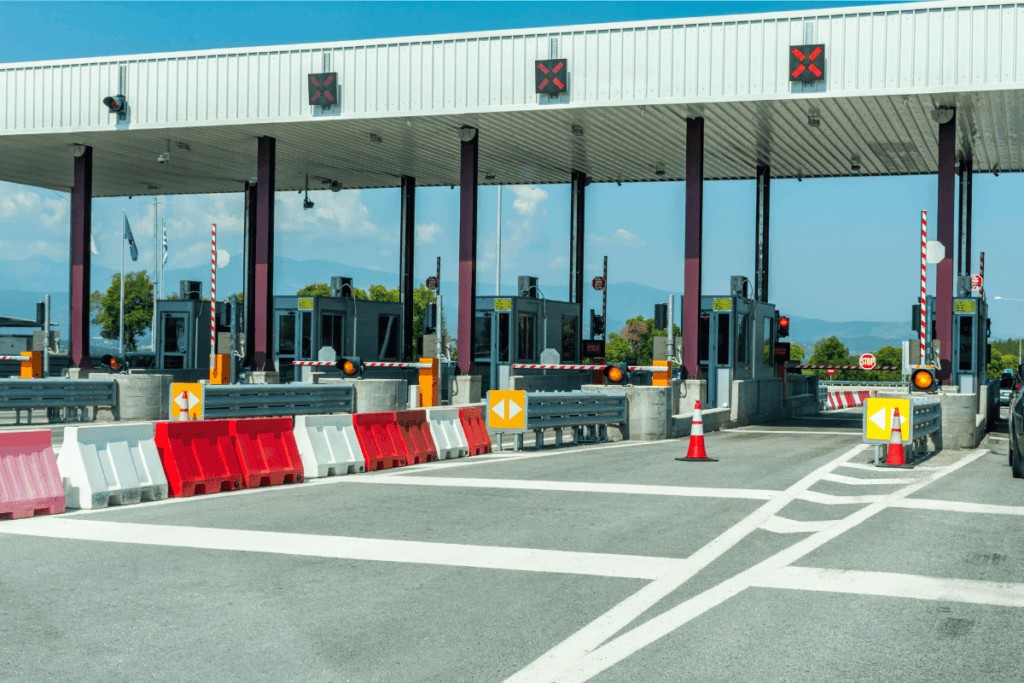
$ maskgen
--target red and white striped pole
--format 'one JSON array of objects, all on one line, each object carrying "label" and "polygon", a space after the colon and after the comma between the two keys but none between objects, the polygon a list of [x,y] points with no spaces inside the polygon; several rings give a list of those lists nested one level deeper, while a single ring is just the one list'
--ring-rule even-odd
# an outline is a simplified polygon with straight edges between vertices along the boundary
[{"label": "red and white striped pole", "polygon": [[925,367],[926,363],[926,345],[927,323],[928,318],[926,289],[927,279],[927,211],[921,211],[921,281],[920,304],[921,313],[920,330],[920,365]]},{"label": "red and white striped pole", "polygon": [[979,275],[981,279],[981,286],[979,292],[979,296],[984,299],[984,275],[985,253],[980,251],[979,271]]},{"label": "red and white striped pole", "polygon": [[210,322],[211,326],[210,337],[210,367],[212,371],[215,367],[216,345],[216,280],[217,258],[217,245],[216,224],[213,222],[211,233],[211,276],[210,299]]}]

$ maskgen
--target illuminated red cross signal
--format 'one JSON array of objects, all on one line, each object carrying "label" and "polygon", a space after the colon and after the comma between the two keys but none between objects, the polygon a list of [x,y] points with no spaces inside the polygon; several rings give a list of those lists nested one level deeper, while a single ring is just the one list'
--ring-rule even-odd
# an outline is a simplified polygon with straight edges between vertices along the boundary
[{"label": "illuminated red cross signal", "polygon": [[791,47],[790,56],[790,81],[810,82],[824,79],[825,60],[824,55],[824,45],[803,45]]},{"label": "illuminated red cross signal", "polygon": [[338,99],[338,82],[337,73],[321,73],[317,74],[310,74],[308,78],[309,96],[309,105],[331,106],[337,103]]},{"label": "illuminated red cross signal", "polygon": [[536,93],[559,94],[567,91],[568,75],[567,60],[563,59],[536,60]]}]

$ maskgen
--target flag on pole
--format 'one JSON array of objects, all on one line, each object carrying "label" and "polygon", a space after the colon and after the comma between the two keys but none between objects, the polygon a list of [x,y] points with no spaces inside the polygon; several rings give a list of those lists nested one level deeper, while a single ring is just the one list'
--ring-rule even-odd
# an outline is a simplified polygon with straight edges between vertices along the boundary
[{"label": "flag on pole", "polygon": [[129,244],[132,261],[137,261],[138,255],[138,250],[128,221],[125,215],[123,219],[124,226],[124,234],[123,238],[127,240]]},{"label": "flag on pole", "polygon": [[163,241],[162,245],[163,251],[163,264],[167,264],[168,254],[168,248],[167,241],[166,226],[164,222],[163,227]]}]

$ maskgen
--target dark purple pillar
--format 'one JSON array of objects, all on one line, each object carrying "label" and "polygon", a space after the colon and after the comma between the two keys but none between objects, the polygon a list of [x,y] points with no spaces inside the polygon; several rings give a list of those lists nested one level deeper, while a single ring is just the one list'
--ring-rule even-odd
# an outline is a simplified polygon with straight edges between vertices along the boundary
[{"label": "dark purple pillar", "polygon": [[584,293],[584,238],[585,216],[585,188],[588,182],[585,173],[572,169],[571,176],[571,201],[570,212],[571,216],[570,233],[570,269],[569,302],[582,304]]},{"label": "dark purple pillar", "polygon": [[253,284],[254,325],[252,331],[253,369],[271,371],[275,369],[273,359],[273,284],[274,216],[276,138],[263,136],[258,139],[258,160],[253,258],[254,267]]},{"label": "dark purple pillar", "polygon": [[958,206],[959,214],[958,221],[959,227],[957,265],[957,275],[971,275],[971,224],[972,202],[973,168],[972,154],[968,154],[959,162],[959,202]]},{"label": "dark purple pillar", "polygon": [[683,314],[683,364],[691,378],[699,378],[698,335],[700,311],[702,268],[701,262],[702,250],[703,177],[704,155],[704,118],[687,119],[686,166],[685,189],[686,194],[685,217],[685,248]]},{"label": "dark purple pillar", "polygon": [[93,149],[86,146],[82,154],[74,158],[74,175],[71,204],[70,257],[70,336],[69,343],[70,363],[72,367],[89,369],[93,367],[89,356],[90,326],[91,230],[91,205]]},{"label": "dark purple pillar", "polygon": [[755,243],[755,274],[754,297],[756,301],[769,302],[769,243],[770,187],[770,167],[766,165],[757,165],[756,190]]},{"label": "dark purple pillar", "polygon": [[938,206],[936,223],[938,241],[945,247],[945,257],[937,264],[936,291],[936,330],[940,344],[941,369],[937,374],[939,379],[944,382],[948,381],[951,375],[952,343],[952,315],[954,287],[954,266],[953,262],[956,215],[955,211],[956,185],[956,114],[950,121],[939,125],[938,175]]},{"label": "dark purple pillar", "polygon": [[[254,296],[256,267],[255,262],[256,245],[255,241],[256,231],[256,201],[257,195],[256,186],[247,181],[245,185],[245,200],[244,250],[244,267],[243,298],[245,310],[244,320],[246,339],[251,340],[255,329],[256,309]],[[250,340],[245,345],[245,357],[243,361],[243,367],[253,369],[253,344]]]},{"label": "dark purple pillar", "polygon": [[476,262],[477,252],[477,197],[479,132],[474,127],[463,127],[460,132],[461,144],[459,274],[458,336],[457,342],[459,371],[465,375],[473,375],[477,373],[473,355],[475,327]]},{"label": "dark purple pillar", "polygon": [[400,300],[402,304],[402,347],[405,360],[411,360],[414,356],[415,350],[413,342],[414,296],[414,289],[415,215],[415,178],[402,175],[401,180],[400,254]]}]

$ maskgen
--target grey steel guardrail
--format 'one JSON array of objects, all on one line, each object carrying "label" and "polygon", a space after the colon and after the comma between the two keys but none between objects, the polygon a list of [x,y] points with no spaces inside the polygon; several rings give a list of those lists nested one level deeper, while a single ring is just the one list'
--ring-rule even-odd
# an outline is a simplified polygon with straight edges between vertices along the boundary
[{"label": "grey steel guardrail", "polygon": [[[555,429],[556,444],[561,445],[563,428],[573,428],[573,443],[582,443],[607,441],[607,425],[625,424],[627,420],[627,399],[625,394],[594,392],[527,392],[526,397],[528,406],[526,428],[535,432],[536,447],[540,448],[543,443],[543,430]],[[515,450],[521,449],[521,435],[516,435]]]},{"label": "grey steel guardrail", "polygon": [[50,416],[58,409],[65,409],[61,419],[67,421],[69,413],[92,406],[94,419],[97,406],[117,407],[117,393],[116,384],[113,379],[86,379],[78,380],[52,378],[48,379],[0,379],[0,410],[16,410],[16,424],[20,424],[21,410],[28,410],[28,424],[32,424],[32,410],[45,409]]},{"label": "grey steel guardrail", "polygon": [[[909,433],[907,441],[909,453],[906,453],[906,459],[910,461],[927,452],[926,438],[941,431],[942,417],[941,402],[939,398],[920,396],[907,396],[911,406],[909,420]],[[883,445],[875,444],[875,465],[884,460],[881,456]],[[864,418],[866,435],[866,423],[868,419],[868,412],[866,404]],[[905,415],[901,419],[908,419]]]},{"label": "grey steel guardrail", "polygon": [[[228,419],[254,417],[273,417],[285,415],[299,415],[354,412],[355,394],[351,384],[319,384],[292,383],[283,385],[253,384],[203,385],[202,406],[203,419]],[[171,400],[175,400],[172,387]]]}]

